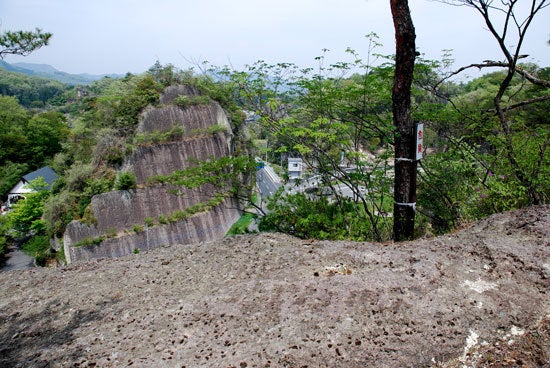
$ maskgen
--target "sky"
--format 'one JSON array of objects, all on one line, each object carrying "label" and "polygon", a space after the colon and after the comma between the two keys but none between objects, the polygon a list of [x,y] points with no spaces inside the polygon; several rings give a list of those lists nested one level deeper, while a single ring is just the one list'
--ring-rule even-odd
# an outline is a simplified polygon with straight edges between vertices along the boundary
[{"label": "sky", "polygon": [[[269,63],[289,62],[304,67],[317,65],[316,57],[323,54],[323,49],[328,49],[325,62],[350,61],[350,56],[344,52],[348,47],[354,49],[364,59],[368,57],[369,43],[366,35],[373,32],[378,35],[378,42],[382,44],[375,52],[388,55],[394,53],[394,29],[388,0],[83,0],[0,0],[0,32],[40,28],[53,34],[50,44],[25,57],[7,55],[4,60],[10,63],[21,62],[49,64],[59,70],[70,73],[108,74],[143,73],[157,61],[184,69],[205,61],[218,66],[229,65],[239,69],[258,60],[264,60]],[[470,7],[456,7],[429,0],[409,0],[417,37],[417,48],[427,59],[440,59],[443,50],[452,49],[456,67],[487,60],[503,60],[502,55],[478,13]],[[524,60],[543,66],[550,66],[550,7],[543,10],[532,25],[522,51],[530,57]],[[524,6],[531,1],[519,0]]]}]

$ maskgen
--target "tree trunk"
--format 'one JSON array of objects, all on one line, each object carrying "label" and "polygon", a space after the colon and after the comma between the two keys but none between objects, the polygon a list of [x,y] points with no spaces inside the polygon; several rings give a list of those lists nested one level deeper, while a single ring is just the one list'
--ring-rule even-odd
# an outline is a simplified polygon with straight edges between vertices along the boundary
[{"label": "tree trunk", "polygon": [[396,58],[395,73],[392,97],[393,118],[395,129],[394,135],[395,155],[394,204],[394,215],[393,236],[396,242],[413,238],[414,232],[414,226],[416,194],[416,179],[417,173],[415,127],[412,121],[410,109],[411,103],[411,90],[416,52],[415,41],[416,35],[407,0],[390,0],[391,8],[395,30],[396,46]]}]

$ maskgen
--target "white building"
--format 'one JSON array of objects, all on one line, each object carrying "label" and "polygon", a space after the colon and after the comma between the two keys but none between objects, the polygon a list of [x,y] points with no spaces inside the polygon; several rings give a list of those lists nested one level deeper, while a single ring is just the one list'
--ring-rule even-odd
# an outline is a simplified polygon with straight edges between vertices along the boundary
[{"label": "white building", "polygon": [[289,180],[301,179],[302,177],[303,163],[301,158],[290,158],[289,156],[288,161],[288,174]]},{"label": "white building", "polygon": [[45,180],[48,185],[47,189],[51,190],[51,187],[53,183],[58,176],[50,167],[47,166],[25,175],[21,179],[9,192],[7,196],[7,201],[2,207],[2,211],[8,210],[20,199],[25,198],[26,194],[34,192],[34,190],[28,186],[29,182],[39,177],[41,177]]}]

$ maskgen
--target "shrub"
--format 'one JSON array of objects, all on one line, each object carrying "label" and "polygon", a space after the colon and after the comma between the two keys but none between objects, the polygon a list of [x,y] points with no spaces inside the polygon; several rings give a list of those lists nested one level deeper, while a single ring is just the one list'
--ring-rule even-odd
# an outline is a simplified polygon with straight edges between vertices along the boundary
[{"label": "shrub", "polygon": [[78,218],[78,209],[77,205],[78,201],[78,193],[64,191],[56,195],[52,196],[45,202],[44,206],[43,217],[46,224],[48,233],[62,238],[66,225],[75,218]]},{"label": "shrub", "polygon": [[128,190],[135,189],[136,187],[136,182],[137,180],[135,174],[131,172],[125,171],[118,173],[115,183],[115,189],[118,190]]},{"label": "shrub", "polygon": [[108,228],[106,231],[106,237],[109,238],[113,238],[117,236],[118,232],[119,231],[115,228]]},{"label": "shrub", "polygon": [[136,144],[144,145],[153,143],[154,144],[173,141],[180,140],[184,133],[184,129],[181,125],[176,125],[171,128],[167,131],[162,132],[157,130],[156,131],[140,133],[136,135],[134,140]]},{"label": "shrub", "polygon": [[211,135],[215,134],[219,132],[222,132],[226,130],[226,127],[220,124],[215,124],[203,129],[194,129],[189,132],[189,134],[193,136],[194,135],[211,134]]},{"label": "shrub", "polygon": [[10,228],[10,225],[7,216],[4,216],[0,215],[0,257],[5,253],[7,245],[7,234]]},{"label": "shrub", "polygon": [[144,223],[149,227],[154,226],[155,222],[155,220],[151,217],[147,217],[144,219]]},{"label": "shrub", "polygon": [[22,250],[28,255],[36,259],[36,263],[40,266],[44,266],[47,258],[51,255],[51,250],[50,246],[49,237],[45,235],[35,236],[33,237],[23,245]]},{"label": "shrub", "polygon": [[125,157],[124,144],[124,139],[118,136],[117,130],[110,128],[103,128],[96,135],[97,143],[92,154],[94,163],[99,164],[105,162],[115,166],[123,163]]},{"label": "shrub", "polygon": [[94,169],[91,164],[84,164],[80,162],[76,162],[76,163],[72,165],[70,169],[66,172],[65,176],[66,188],[70,191],[83,191],[87,185],[88,181],[92,177]]},{"label": "shrub", "polygon": [[167,224],[169,223],[168,219],[165,215],[161,214],[158,217],[158,221],[159,223],[165,225],[163,224]]},{"label": "shrub", "polygon": [[207,96],[178,96],[178,97],[174,99],[174,104],[182,108],[187,108],[191,106],[204,105],[208,105],[210,102],[210,98]]},{"label": "shrub", "polygon": [[74,247],[87,246],[91,246],[98,245],[105,240],[105,237],[101,236],[95,238],[91,237],[86,238],[75,244],[74,243]]}]

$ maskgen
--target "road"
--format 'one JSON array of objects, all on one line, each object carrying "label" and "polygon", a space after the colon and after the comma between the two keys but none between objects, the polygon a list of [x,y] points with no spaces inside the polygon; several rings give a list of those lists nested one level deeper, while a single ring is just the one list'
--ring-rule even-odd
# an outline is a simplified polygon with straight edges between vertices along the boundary
[{"label": "road", "polygon": [[[265,205],[269,197],[273,196],[276,191],[283,185],[281,179],[274,171],[272,167],[265,163],[263,167],[257,171],[257,184],[262,200],[262,207],[265,211]],[[298,193],[307,192],[316,188],[328,193],[329,189],[322,186],[321,175],[316,175],[305,179],[301,180],[298,185],[294,182],[290,182],[284,185],[284,190],[286,194],[290,195]],[[336,191],[339,195],[352,198],[356,198],[356,194],[345,184],[337,184],[335,187]],[[358,187],[359,191],[364,194],[369,190],[365,187]]]},{"label": "road", "polygon": [[0,267],[0,271],[22,270],[26,270],[34,267],[33,262],[33,258],[29,256],[24,253],[18,248],[13,246],[9,246],[7,252],[5,256],[5,261]]},{"label": "road", "polygon": [[267,198],[272,196],[279,188],[282,185],[280,177],[277,175],[269,165],[265,165],[264,167],[257,171],[257,184],[261,195],[264,200]]}]

